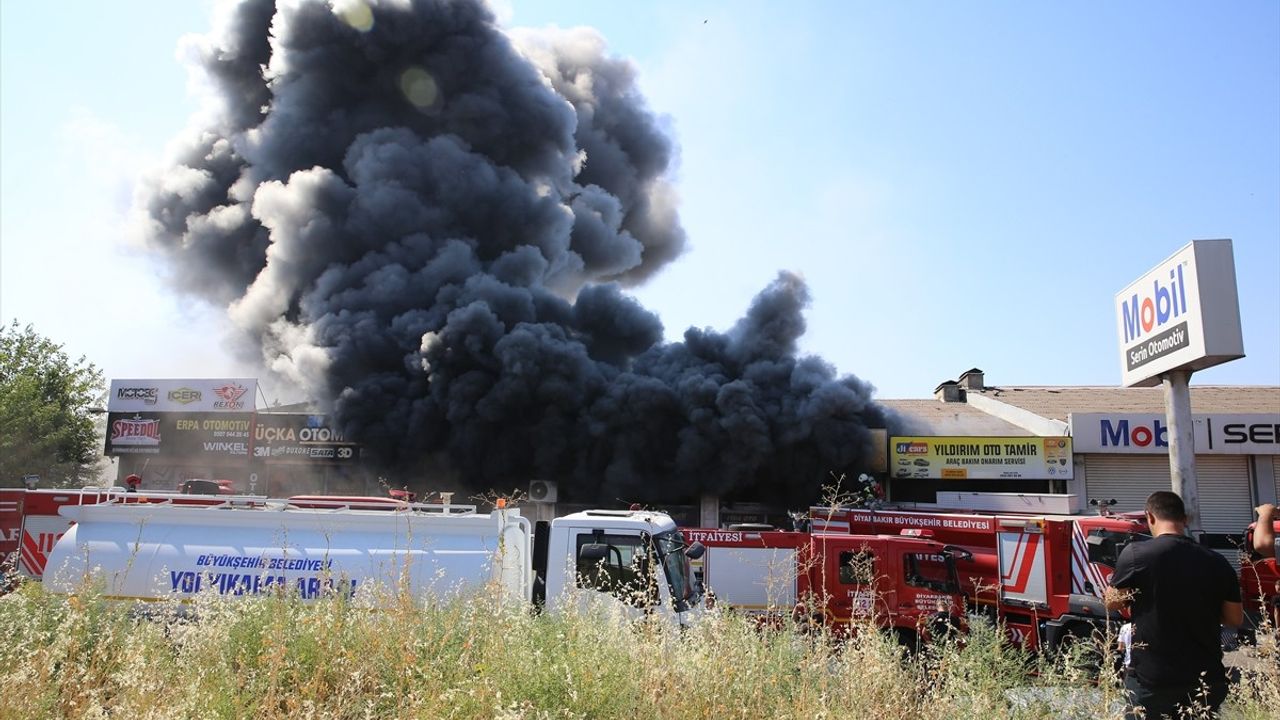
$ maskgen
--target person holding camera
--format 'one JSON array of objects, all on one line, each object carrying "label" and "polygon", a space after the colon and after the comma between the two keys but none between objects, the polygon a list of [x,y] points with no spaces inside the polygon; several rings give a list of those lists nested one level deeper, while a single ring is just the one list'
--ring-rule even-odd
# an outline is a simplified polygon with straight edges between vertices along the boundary
[{"label": "person holding camera", "polygon": [[1178,717],[1178,713],[1198,706],[1214,716],[1227,694],[1227,675],[1222,662],[1221,625],[1236,627],[1244,620],[1240,589],[1233,569],[1223,556],[1201,545],[1186,534],[1187,516],[1183,500],[1174,492],[1160,491],[1150,494],[1145,509],[1152,540],[1128,544],[1120,553],[1105,599],[1109,610],[1130,609],[1133,628],[1130,666],[1124,681],[1129,700],[1126,718],[1138,718],[1137,708],[1145,708],[1145,718]]}]

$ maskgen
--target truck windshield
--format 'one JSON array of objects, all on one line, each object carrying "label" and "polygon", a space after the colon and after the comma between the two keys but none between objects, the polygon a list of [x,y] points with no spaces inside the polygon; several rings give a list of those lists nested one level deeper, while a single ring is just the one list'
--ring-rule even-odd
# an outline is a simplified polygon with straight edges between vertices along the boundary
[{"label": "truck windshield", "polygon": [[654,535],[654,544],[662,564],[673,600],[675,612],[684,612],[697,603],[699,591],[694,582],[690,563],[684,552],[686,547],[683,538],[678,531],[673,530]]}]

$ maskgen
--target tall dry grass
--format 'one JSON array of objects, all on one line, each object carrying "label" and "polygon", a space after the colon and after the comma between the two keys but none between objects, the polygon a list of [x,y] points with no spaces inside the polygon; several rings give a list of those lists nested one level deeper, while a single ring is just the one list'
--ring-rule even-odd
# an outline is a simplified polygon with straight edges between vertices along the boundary
[{"label": "tall dry grass", "polygon": [[[1120,718],[1122,706],[1113,671],[1105,668],[1100,686],[1080,657],[1033,657],[1006,643],[997,629],[976,620],[964,641],[947,640],[909,654],[883,634],[868,630],[844,640],[783,627],[767,628],[725,612],[713,612],[693,628],[681,632],[655,623],[623,621],[602,607],[554,616],[532,614],[493,595],[446,603],[425,603],[397,595],[386,610],[369,610],[337,597],[308,604],[287,597],[199,598],[189,606],[153,604],[142,607],[102,601],[88,594],[66,599],[29,584],[0,599],[0,718],[643,718],[887,718]],[[1230,717],[1274,719],[1280,706],[1280,672],[1275,663],[1275,632],[1264,635],[1259,659],[1231,693]]]}]

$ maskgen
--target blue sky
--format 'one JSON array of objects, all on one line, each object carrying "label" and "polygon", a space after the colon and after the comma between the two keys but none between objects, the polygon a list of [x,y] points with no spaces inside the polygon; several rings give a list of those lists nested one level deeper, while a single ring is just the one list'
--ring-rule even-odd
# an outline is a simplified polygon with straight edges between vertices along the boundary
[{"label": "blue sky", "polygon": [[[1230,237],[1234,242],[1246,358],[1195,374],[1193,383],[1280,385],[1280,4],[1272,2],[976,3],[512,2],[499,8],[508,26],[589,25],[601,30],[615,53],[634,59],[652,108],[666,117],[682,149],[676,179],[691,248],[634,294],[662,318],[673,340],[689,325],[728,328],[780,269],[805,277],[814,296],[802,349],[876,385],[882,398],[926,397],[937,383],[977,365],[993,385],[1117,385],[1120,377],[1113,294],[1192,239]],[[126,247],[124,225],[137,175],[163,159],[166,145],[202,106],[178,51],[180,37],[209,30],[213,3],[122,0],[112,3],[0,3],[0,318],[28,323],[103,367],[109,377],[170,377],[254,374],[223,350],[222,312],[178,298],[161,284],[147,255]]]}]

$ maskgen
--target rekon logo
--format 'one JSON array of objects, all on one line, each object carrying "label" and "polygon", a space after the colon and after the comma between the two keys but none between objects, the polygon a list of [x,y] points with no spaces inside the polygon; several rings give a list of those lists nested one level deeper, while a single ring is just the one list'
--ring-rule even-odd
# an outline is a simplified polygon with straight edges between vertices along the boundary
[{"label": "rekon logo", "polygon": [[1125,419],[1119,420],[1113,425],[1111,421],[1105,418],[1100,421],[1101,446],[1128,447],[1132,445],[1145,448],[1154,444],[1155,447],[1168,447],[1167,435],[1168,427],[1158,419],[1154,420],[1151,426],[1137,425],[1131,428],[1129,421]]},{"label": "rekon logo", "polygon": [[1123,318],[1124,332],[1124,343],[1130,343],[1152,333],[1154,329],[1162,327],[1171,320],[1188,313],[1182,267],[1186,263],[1179,263],[1176,268],[1170,270],[1167,286],[1161,284],[1159,280],[1154,280],[1149,294],[1139,295],[1136,291],[1128,300],[1122,301],[1121,313]]}]

